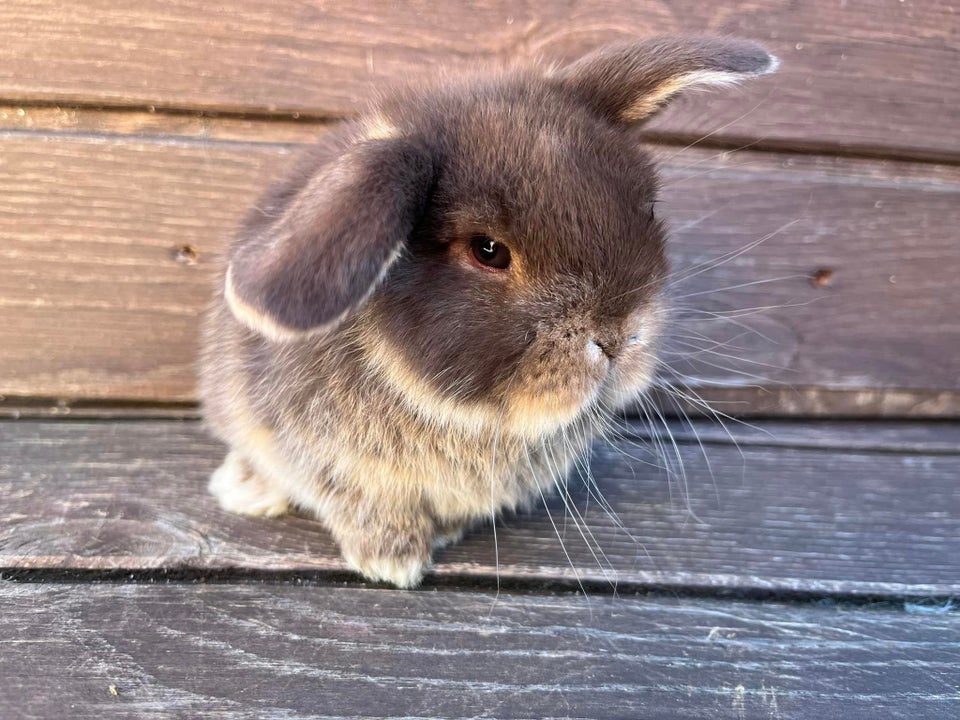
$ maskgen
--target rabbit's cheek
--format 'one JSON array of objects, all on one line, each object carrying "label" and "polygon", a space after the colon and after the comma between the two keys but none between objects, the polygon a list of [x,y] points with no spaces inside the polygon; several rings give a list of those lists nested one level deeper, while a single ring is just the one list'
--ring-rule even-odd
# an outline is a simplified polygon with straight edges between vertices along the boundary
[{"label": "rabbit's cheek", "polygon": [[637,313],[627,323],[627,331],[622,352],[612,366],[601,393],[604,404],[614,409],[619,409],[634,401],[650,386],[657,369],[657,345],[665,312],[663,301],[657,301]]},{"label": "rabbit's cheek", "polygon": [[619,409],[634,401],[651,385],[656,369],[656,360],[653,354],[641,348],[627,350],[611,370],[610,376],[604,386],[602,395],[604,404],[614,409]]}]

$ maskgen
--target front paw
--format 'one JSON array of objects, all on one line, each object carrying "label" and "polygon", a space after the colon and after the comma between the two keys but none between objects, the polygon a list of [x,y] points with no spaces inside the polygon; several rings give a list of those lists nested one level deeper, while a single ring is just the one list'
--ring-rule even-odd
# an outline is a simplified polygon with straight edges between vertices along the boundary
[{"label": "front paw", "polygon": [[220,467],[212,474],[208,487],[209,492],[216,497],[222,509],[239,515],[273,517],[283,514],[289,510],[289,502],[285,494],[281,492],[260,477],[249,466],[236,452],[230,452]]},{"label": "front paw", "polygon": [[[406,589],[418,586],[431,564],[431,542],[433,528],[429,516],[410,508],[405,513],[392,507],[393,513],[375,512],[360,513],[359,517],[366,521],[361,524],[338,524],[334,529],[343,556],[350,568],[372,581],[389,583],[397,587]],[[354,519],[358,515],[351,513],[340,517]]]},{"label": "front paw", "polygon": [[390,583],[398,588],[407,589],[417,587],[431,564],[429,556],[378,556],[374,555],[366,556],[344,552],[344,558],[350,567],[370,581]]}]

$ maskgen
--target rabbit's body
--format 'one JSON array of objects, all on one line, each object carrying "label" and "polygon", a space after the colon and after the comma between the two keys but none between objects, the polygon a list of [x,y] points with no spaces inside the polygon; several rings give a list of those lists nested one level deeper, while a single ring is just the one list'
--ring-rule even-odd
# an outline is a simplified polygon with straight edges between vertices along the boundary
[{"label": "rabbit's body", "polygon": [[[345,352],[342,338],[277,345],[265,341],[232,318],[224,303],[218,303],[207,322],[218,330],[207,347],[203,385],[207,422],[234,451],[210,486],[225,507],[240,514],[278,515],[291,503],[321,518],[341,545],[358,548],[356,556],[346,558],[362,572],[402,585],[414,584],[429,561],[429,549],[457,540],[468,525],[508,509],[517,509],[550,490],[587,449],[596,427],[587,418],[534,439],[503,432],[501,416],[486,408],[443,407],[445,401],[426,387],[402,387],[410,378],[383,368],[385,350],[374,335],[357,327],[346,336],[358,338],[356,346]],[[401,559],[390,566],[376,565],[379,558]],[[396,532],[370,532],[370,526],[394,528]],[[303,373],[302,368],[322,368],[323,372]]]},{"label": "rabbit's body", "polygon": [[[647,388],[655,368],[666,268],[662,228],[652,209],[658,180],[628,128],[683,85],[769,71],[773,60],[756,46],[728,41],[664,40],[600,52],[552,75],[533,70],[471,81],[384,103],[371,117],[333,133],[306,157],[290,179],[273,189],[253,211],[234,245],[206,324],[201,389],[210,425],[232,450],[210,484],[224,508],[247,514],[280,514],[292,503],[317,515],[333,533],[350,565],[369,577],[408,587],[420,581],[434,547],[457,538],[469,524],[537,499],[569,471],[610,416]],[[667,66],[650,69],[651,59],[666,52]]]}]

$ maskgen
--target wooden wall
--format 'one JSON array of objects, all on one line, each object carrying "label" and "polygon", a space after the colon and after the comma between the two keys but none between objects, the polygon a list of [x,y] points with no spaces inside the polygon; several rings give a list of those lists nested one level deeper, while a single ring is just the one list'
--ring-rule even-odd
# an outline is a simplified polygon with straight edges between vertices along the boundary
[{"label": "wooden wall", "polygon": [[[960,70],[959,8],[946,1],[674,2],[627,0],[574,4],[552,0],[452,3],[201,2],[129,3],[101,0],[72,4],[42,0],[6,0],[0,4],[0,394],[5,408],[21,409],[41,397],[43,405],[192,403],[197,317],[210,290],[211,263],[261,186],[282,170],[298,147],[358,110],[372,88],[448,65],[455,68],[534,57],[567,58],[605,41],[670,32],[717,32],[763,40],[783,61],[781,73],[734,92],[695,95],[663,115],[647,134],[665,169],[664,211],[674,229],[677,267],[701,264],[766,237],[757,247],[679,286],[683,327],[714,337],[732,358],[702,353],[673,356],[674,367],[702,394],[740,413],[954,417],[960,414]],[[703,309],[728,319],[703,322]]]}]

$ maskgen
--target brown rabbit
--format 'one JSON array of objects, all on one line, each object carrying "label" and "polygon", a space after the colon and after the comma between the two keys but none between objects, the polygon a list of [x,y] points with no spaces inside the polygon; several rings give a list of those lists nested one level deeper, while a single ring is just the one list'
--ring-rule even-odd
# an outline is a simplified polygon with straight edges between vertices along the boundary
[{"label": "brown rabbit", "polygon": [[526,502],[564,475],[611,414],[635,398],[650,382],[664,310],[664,230],[653,209],[658,177],[631,130],[686,87],[725,84],[774,71],[777,60],[752,42],[710,38],[660,38],[601,49],[564,68],[511,71],[396,96],[365,118],[344,126],[307,154],[294,175],[265,196],[233,243],[214,304],[206,320],[201,389],[208,422],[231,450],[209,484],[224,509],[251,515],[278,515],[294,504],[315,514],[333,533],[348,564],[369,579],[415,587],[429,566],[433,548],[458,538],[470,524]]}]

